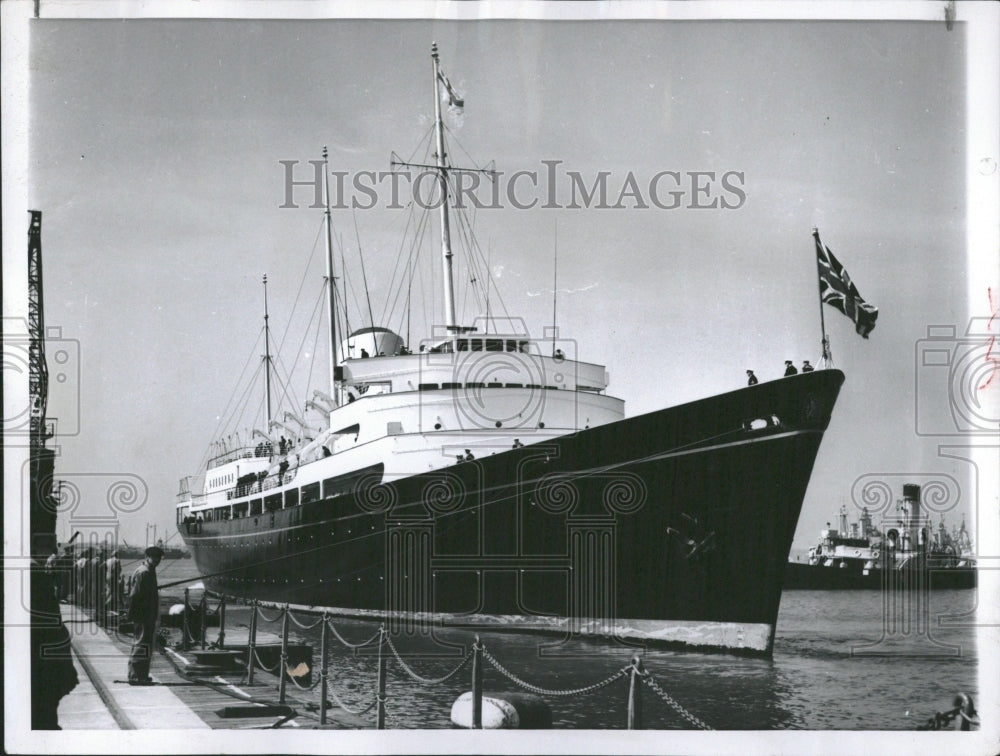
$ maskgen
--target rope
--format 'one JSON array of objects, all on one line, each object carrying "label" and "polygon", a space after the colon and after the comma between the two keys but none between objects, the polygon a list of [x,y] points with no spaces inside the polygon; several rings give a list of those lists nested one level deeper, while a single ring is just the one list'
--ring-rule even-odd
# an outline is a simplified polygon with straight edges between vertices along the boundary
[{"label": "rope", "polygon": [[256,661],[260,668],[269,673],[275,673],[279,669],[281,664],[281,660],[278,661],[274,666],[269,668],[264,665],[260,658],[256,648],[255,648],[253,652]]},{"label": "rope", "polygon": [[290,620],[298,627],[304,630],[310,630],[320,625],[323,621],[323,617],[321,617],[311,624],[306,625],[298,621],[295,617],[293,613],[289,611],[288,614]]},{"label": "rope", "polygon": [[272,619],[268,617],[262,609],[258,606],[256,610],[261,618],[266,622],[271,623],[277,622],[282,616],[282,612],[285,610],[279,610],[278,614]]},{"label": "rope", "polygon": [[295,678],[288,674],[288,678],[290,679],[294,686],[303,691],[312,691],[320,684],[322,680],[322,676],[317,677],[317,678],[311,685],[307,686],[301,685],[297,682]]},{"label": "rope", "polygon": [[712,728],[702,720],[687,710],[662,689],[648,671],[639,672],[641,680],[642,679],[670,706],[685,719],[697,727],[704,730],[712,730]]},{"label": "rope", "polygon": [[393,654],[404,670],[411,678],[420,683],[430,685],[435,685],[440,684],[450,679],[462,669],[471,660],[473,653],[471,650],[459,664],[456,668],[442,677],[438,678],[426,678],[416,673],[402,658],[392,642],[391,638],[387,632],[385,638],[388,645]]},{"label": "rope", "polygon": [[331,696],[338,707],[350,714],[357,716],[363,715],[372,709],[378,702],[377,696],[373,698],[372,702],[366,707],[362,709],[353,709],[344,704],[333,689],[328,689],[328,692]]},{"label": "rope", "polygon": [[327,625],[338,641],[348,648],[357,649],[364,647],[370,644],[381,636],[382,630],[380,629],[371,637],[367,640],[359,644],[353,644],[344,639],[339,633],[336,628],[331,622],[327,621]]},{"label": "rope", "polygon": [[517,685],[529,691],[540,695],[553,696],[566,696],[583,694],[592,692],[607,686],[627,674],[632,669],[631,665],[624,667],[604,680],[581,688],[560,690],[546,689],[533,685],[517,677],[501,665],[499,661],[483,647],[482,652],[483,658],[487,661],[502,675]]}]

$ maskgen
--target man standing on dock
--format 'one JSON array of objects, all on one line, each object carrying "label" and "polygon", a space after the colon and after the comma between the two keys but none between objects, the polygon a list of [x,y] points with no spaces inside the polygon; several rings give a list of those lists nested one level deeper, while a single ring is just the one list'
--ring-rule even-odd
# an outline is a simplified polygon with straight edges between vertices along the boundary
[{"label": "man standing on dock", "polygon": [[158,586],[155,570],[164,555],[160,547],[152,546],[145,550],[145,561],[134,571],[129,599],[128,617],[133,623],[134,640],[130,654],[128,666],[128,680],[130,684],[150,684],[152,680],[149,673],[155,634],[155,627],[159,612]]}]

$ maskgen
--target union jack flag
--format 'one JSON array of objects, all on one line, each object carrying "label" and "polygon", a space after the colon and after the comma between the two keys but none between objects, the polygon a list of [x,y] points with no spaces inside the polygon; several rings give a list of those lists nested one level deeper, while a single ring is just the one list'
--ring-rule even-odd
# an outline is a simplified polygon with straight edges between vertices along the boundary
[{"label": "union jack flag", "polygon": [[814,232],[818,265],[819,282],[821,302],[831,305],[853,320],[858,334],[866,339],[875,326],[878,313],[878,308],[864,301],[845,269],[828,248],[821,243],[818,232]]}]

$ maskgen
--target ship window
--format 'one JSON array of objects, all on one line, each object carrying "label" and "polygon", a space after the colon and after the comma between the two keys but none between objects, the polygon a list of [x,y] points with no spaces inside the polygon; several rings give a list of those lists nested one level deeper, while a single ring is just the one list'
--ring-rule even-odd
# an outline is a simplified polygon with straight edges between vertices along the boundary
[{"label": "ship window", "polygon": [[514,352],[518,351],[518,342],[515,340],[506,340],[505,345],[506,347],[506,351],[510,352]]},{"label": "ship window", "polygon": [[423,391],[430,390],[434,390],[438,389],[438,383],[419,383],[418,386],[418,390]]},{"label": "ship window", "polygon": [[462,384],[454,382],[446,382],[441,384],[442,389],[456,389],[461,388]]},{"label": "ship window", "polygon": [[471,389],[484,388],[485,384],[481,382],[470,382],[466,384],[466,389]]},{"label": "ship window", "polygon": [[251,516],[257,515],[261,514],[262,510],[262,500],[258,498],[251,501],[250,504],[250,508],[249,512]]},{"label": "ship window", "polygon": [[525,353],[529,352],[529,347],[530,341],[518,341],[518,351]]},{"label": "ship window", "polygon": [[311,502],[317,501],[321,498],[320,491],[320,485],[318,482],[301,487],[301,501],[303,504]]},{"label": "ship window", "polygon": [[526,384],[526,388],[533,389],[538,389],[542,388],[540,384]]},{"label": "ship window", "polygon": [[486,351],[504,351],[504,341],[501,339],[486,339]]},{"label": "ship window", "polygon": [[483,351],[483,341],[480,339],[471,339],[470,342],[471,351]]},{"label": "ship window", "polygon": [[506,386],[508,388],[522,388],[524,384],[518,383],[507,383]]},{"label": "ship window", "polygon": [[234,518],[239,518],[246,517],[248,513],[248,509],[249,505],[246,501],[242,503],[236,504],[233,505],[233,514]]},{"label": "ship window", "polygon": [[264,501],[265,507],[267,511],[272,512],[281,509],[282,503],[282,497],[280,493],[266,496]]},{"label": "ship window", "polygon": [[285,492],[285,508],[296,506],[298,503],[298,497],[299,493],[298,489],[290,489]]}]

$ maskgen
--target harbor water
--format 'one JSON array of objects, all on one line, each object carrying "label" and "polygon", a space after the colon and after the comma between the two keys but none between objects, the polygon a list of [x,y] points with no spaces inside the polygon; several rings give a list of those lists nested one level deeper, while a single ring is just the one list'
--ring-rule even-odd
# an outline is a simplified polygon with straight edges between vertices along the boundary
[{"label": "harbor water", "polygon": [[[601,681],[627,665],[638,649],[647,670],[674,702],[718,730],[796,729],[913,730],[937,712],[950,708],[955,693],[965,691],[978,700],[974,615],[976,590],[926,592],[921,601],[898,596],[891,602],[879,591],[786,591],[782,598],[773,659],[764,659],[633,646],[605,641],[561,642],[558,638],[508,633],[479,633],[488,652],[512,674],[538,687],[551,690],[579,689]],[[388,726],[403,728],[449,728],[452,702],[471,687],[471,664],[443,684],[427,685],[415,682],[386,648]],[[548,697],[555,728],[624,728],[629,681],[623,676],[606,686],[588,693]],[[433,634],[393,634],[394,645],[412,670],[425,678],[440,678],[455,668],[469,651],[475,632],[465,629],[435,629]],[[330,701],[334,696],[351,708],[365,708],[374,697],[377,663],[375,644],[361,650],[350,650],[330,636]],[[644,727],[671,729],[693,726],[648,687],[642,686]],[[375,623],[337,618],[333,623],[345,641],[358,644],[378,630]],[[192,559],[164,561],[159,571],[161,585],[196,574]],[[484,666],[484,691],[521,690],[487,662]],[[292,624],[292,637],[312,644],[317,665],[320,645],[319,629],[303,630]],[[227,627],[248,625],[249,607],[230,604],[227,608]],[[259,629],[278,635],[282,625],[260,621]],[[315,618],[295,615],[305,625]],[[207,635],[211,642],[218,630],[212,627]],[[278,616],[277,609],[267,608],[267,616]],[[183,586],[164,591],[181,593]]]}]

